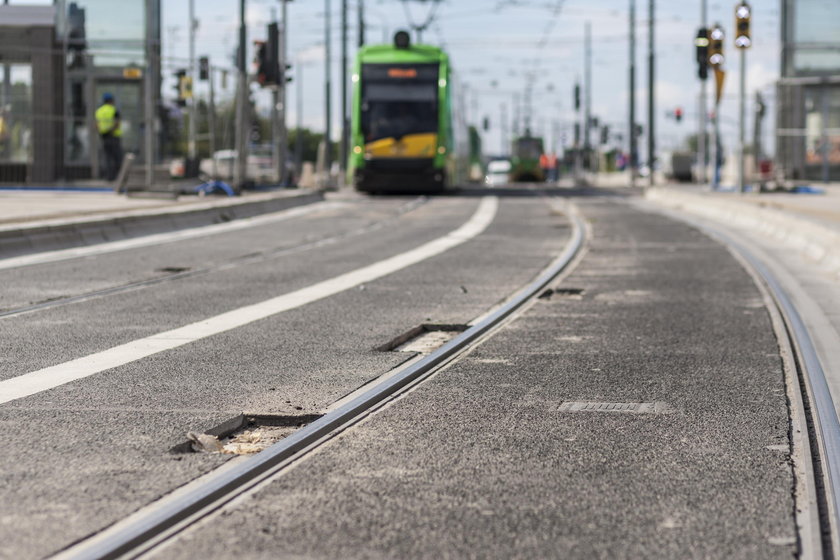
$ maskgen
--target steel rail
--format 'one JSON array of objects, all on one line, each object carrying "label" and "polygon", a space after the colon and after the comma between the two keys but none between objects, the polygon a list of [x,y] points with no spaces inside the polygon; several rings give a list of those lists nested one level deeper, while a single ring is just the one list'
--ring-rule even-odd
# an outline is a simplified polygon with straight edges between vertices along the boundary
[{"label": "steel rail", "polygon": [[837,498],[838,483],[840,485],[840,423],[823,367],[814,343],[802,317],[779,281],[766,265],[741,243],[722,232],[716,232],[756,270],[766,284],[777,303],[793,339],[800,371],[811,391],[809,396],[816,413],[816,421],[812,426],[817,436],[817,442],[825,458],[826,465],[822,467],[824,473],[825,497],[830,509],[828,513],[830,527],[825,528],[831,536],[831,542],[837,542],[837,520],[840,520],[840,502]]},{"label": "steel rail", "polygon": [[[822,363],[809,330],[787,291],[768,265],[745,244],[726,232],[703,221],[689,217],[672,210],[657,208],[656,212],[687,223],[721,242],[735,252],[755,273],[763,281],[783,320],[793,352],[803,400],[810,402],[812,413],[807,415],[809,427],[815,434],[814,438],[818,451],[807,459],[818,464],[822,485],[821,491],[826,510],[820,522],[826,525],[821,528],[824,550],[833,550],[834,556],[838,555],[837,544],[840,540],[840,503],[837,493],[840,483],[840,421],[830,390]],[[649,206],[635,205],[640,208],[650,210]],[[825,557],[831,556],[826,552]]]},{"label": "steel rail", "polygon": [[573,228],[572,235],[563,252],[535,280],[512,296],[507,302],[494,311],[480,318],[475,324],[431,354],[349,402],[220,475],[175,497],[165,505],[140,514],[132,523],[116,525],[75,545],[56,555],[61,558],[85,560],[130,557],[143,552],[153,543],[221,506],[311,448],[360,419],[380,404],[426,376],[471,345],[525,304],[540,294],[575,258],[584,246],[586,235],[586,226],[581,216],[574,209],[569,215]]}]

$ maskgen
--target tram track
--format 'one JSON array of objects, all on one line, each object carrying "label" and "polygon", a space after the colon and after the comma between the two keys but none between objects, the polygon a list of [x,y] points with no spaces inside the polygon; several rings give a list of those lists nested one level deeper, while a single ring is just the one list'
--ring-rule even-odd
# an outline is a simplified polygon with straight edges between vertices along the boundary
[{"label": "tram track", "polygon": [[818,352],[815,337],[826,337],[827,333],[813,333],[807,326],[791,292],[795,288],[790,278],[786,278],[782,269],[758,247],[741,236],[734,235],[718,225],[674,211],[660,208],[654,209],[645,204],[631,203],[643,211],[659,213],[692,226],[726,246],[750,274],[762,294],[773,324],[786,376],[790,424],[789,429],[795,483],[794,494],[795,507],[794,516],[797,525],[799,558],[811,559],[836,558],[840,550],[840,457],[840,421],[829,387],[826,370]]},{"label": "tram track", "polygon": [[573,206],[568,213],[573,230],[570,239],[562,253],[530,283],[502,303],[471,322],[466,330],[424,358],[408,362],[398,374],[383,375],[380,382],[360,388],[356,396],[331,409],[322,417],[253,457],[200,479],[105,530],[59,553],[56,558],[88,559],[137,557],[153,549],[231,501],[266,481],[283,469],[422,381],[489,335],[514,316],[523,311],[580,258],[587,240],[588,228]]},{"label": "tram track", "polygon": [[[166,283],[191,279],[244,266],[252,265],[327,246],[355,237],[380,230],[428,202],[428,197],[421,196],[397,208],[396,214],[363,226],[331,235],[320,236],[290,247],[277,247],[234,257],[209,266],[185,270],[174,270],[164,276],[145,279],[74,295],[55,298],[9,309],[0,309],[0,320],[30,313],[85,302],[99,298],[131,292]],[[258,223],[254,227],[262,224]]]}]

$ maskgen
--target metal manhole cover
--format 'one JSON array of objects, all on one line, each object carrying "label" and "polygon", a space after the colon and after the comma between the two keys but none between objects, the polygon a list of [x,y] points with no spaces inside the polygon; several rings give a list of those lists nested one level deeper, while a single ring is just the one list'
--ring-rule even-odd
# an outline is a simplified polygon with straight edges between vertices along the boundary
[{"label": "metal manhole cover", "polygon": [[562,403],[559,408],[559,412],[606,412],[629,413],[661,413],[668,412],[669,408],[667,404],[662,402],[651,402],[645,403],[637,402],[633,403],[601,402],[568,401]]}]

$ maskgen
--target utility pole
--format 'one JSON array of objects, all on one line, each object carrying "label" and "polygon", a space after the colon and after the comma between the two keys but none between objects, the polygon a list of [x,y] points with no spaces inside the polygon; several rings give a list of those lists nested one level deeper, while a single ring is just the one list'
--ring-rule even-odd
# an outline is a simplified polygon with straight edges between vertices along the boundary
[{"label": "utility pole", "polygon": [[331,43],[331,13],[330,0],[325,0],[325,120],[325,131],[324,140],[325,144],[324,157],[325,173],[326,175],[325,186],[330,186],[330,172],[332,156],[331,149]]},{"label": "utility pole", "polygon": [[287,115],[286,105],[287,101],[286,89],[287,85],[286,74],[286,69],[288,57],[287,52],[288,23],[287,14],[287,0],[281,0],[281,22],[279,38],[279,52],[277,57],[279,68],[278,78],[280,82],[277,86],[278,96],[275,105],[279,113],[278,140],[279,147],[278,160],[279,171],[278,175],[280,184],[286,186],[288,182],[287,162],[288,148],[288,133],[286,121]]},{"label": "utility pole", "polygon": [[[146,25],[145,41],[146,45],[146,70],[144,84],[144,137],[145,167],[145,190],[151,190],[154,183],[155,145],[155,98],[154,94],[156,82],[157,54],[158,53],[154,25]],[[155,11],[155,0],[145,0],[145,14],[147,22],[154,21]]]},{"label": "utility pole", "polygon": [[209,95],[208,120],[209,136],[209,148],[212,165],[212,180],[218,180],[217,158],[215,157],[216,147],[216,114],[214,73],[212,65],[208,65]]},{"label": "utility pole", "polygon": [[[700,83],[700,90],[698,120],[699,129],[698,132],[698,181],[702,184],[706,184],[706,161],[707,157],[706,153],[707,135],[707,90],[706,79],[701,78]],[[701,29],[707,30],[707,0],[701,0]],[[708,38],[708,30],[706,34]]]},{"label": "utility pole", "polygon": [[513,95],[513,118],[512,129],[514,137],[518,137],[520,133],[519,123],[521,116],[520,99],[520,95],[517,91]]},{"label": "utility pole", "polygon": [[[3,64],[3,81],[2,102],[2,106],[5,106],[11,103],[11,69],[10,64],[7,62]],[[10,0],[4,0],[4,5],[8,5]]]},{"label": "utility pole", "polygon": [[654,169],[655,165],[655,62],[654,46],[655,30],[655,0],[649,0],[649,41],[648,64],[648,147],[649,179],[648,183],[651,188],[655,185]]},{"label": "utility pole", "polygon": [[500,142],[501,148],[500,155],[506,155],[509,149],[508,142],[507,105],[502,101],[500,108]]},{"label": "utility pole", "polygon": [[585,94],[583,135],[584,151],[586,155],[587,163],[586,167],[589,168],[589,152],[591,148],[590,135],[591,113],[591,92],[592,88],[591,77],[592,53],[591,46],[591,22],[587,21],[585,24],[585,32],[584,36],[585,46],[584,88]]},{"label": "utility pole", "polygon": [[[196,97],[194,91],[189,102],[188,154],[190,165],[187,169],[192,169],[196,164],[197,155],[196,142],[197,118],[197,108]],[[189,0],[189,63],[188,70],[193,89],[196,81],[195,64],[195,39],[196,24],[195,15],[195,0]]]},{"label": "utility pole", "polygon": [[739,153],[738,172],[739,192],[743,193],[746,189],[745,168],[746,90],[746,51],[751,45],[750,25],[751,15],[751,9],[745,0],[735,7],[735,47],[739,49],[740,70],[739,83]]},{"label": "utility pole", "polygon": [[357,46],[360,48],[365,45],[365,33],[364,4],[364,0],[358,0],[358,42]]},{"label": "utility pole", "polygon": [[300,178],[302,174],[303,142],[303,137],[302,133],[303,125],[303,61],[299,59],[297,64],[296,79],[297,84],[296,99],[296,125],[295,148],[295,163],[296,175]]},{"label": "utility pole", "polygon": [[[272,164],[278,184],[282,184],[283,177],[281,157],[282,145],[280,138],[280,118],[279,114],[280,100],[280,91],[283,86],[281,82],[283,73],[280,63],[280,41],[279,37],[281,32],[277,20],[276,10],[272,7],[271,12],[271,23],[268,30],[269,35],[266,43],[266,47],[269,51],[273,48],[277,52],[269,52],[268,55],[269,60],[277,60],[280,71],[278,81],[271,89],[272,102],[271,109],[272,158]],[[276,34],[276,40],[272,39]]]},{"label": "utility pole", "polygon": [[[348,11],[347,0],[341,0],[341,75],[341,132],[340,155],[339,167],[342,172],[346,170],[348,155],[348,105],[347,101],[348,93],[347,89],[348,39]],[[340,184],[343,184],[343,172],[342,174]]]},{"label": "utility pole", "polygon": [[635,0],[630,0],[629,17],[629,116],[628,130],[629,150],[629,185],[631,188],[635,187],[636,175],[637,149],[636,122],[636,105],[635,92],[636,68],[635,64],[636,58],[636,37],[635,30],[636,26],[635,5]]},{"label": "utility pole", "polygon": [[247,141],[245,127],[247,116],[248,90],[246,67],[247,33],[245,15],[246,9],[245,4],[247,0],[240,0],[239,27],[239,47],[237,53],[237,85],[236,108],[235,139],[235,145],[237,156],[234,172],[234,183],[233,187],[236,192],[240,192],[247,177]]}]

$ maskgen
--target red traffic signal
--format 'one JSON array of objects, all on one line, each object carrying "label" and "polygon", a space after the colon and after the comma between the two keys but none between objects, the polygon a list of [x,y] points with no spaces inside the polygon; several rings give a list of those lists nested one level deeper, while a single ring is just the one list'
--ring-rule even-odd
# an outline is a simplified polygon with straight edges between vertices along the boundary
[{"label": "red traffic signal", "polygon": [[677,107],[674,112],[674,117],[677,122],[681,122],[683,115],[683,111],[681,107]]}]

